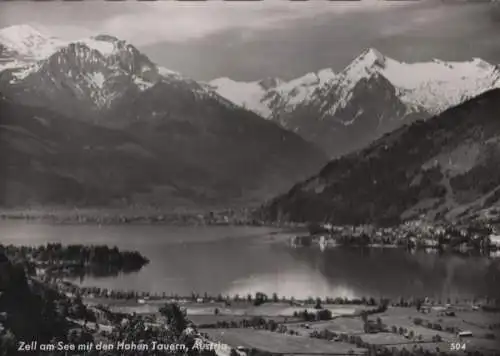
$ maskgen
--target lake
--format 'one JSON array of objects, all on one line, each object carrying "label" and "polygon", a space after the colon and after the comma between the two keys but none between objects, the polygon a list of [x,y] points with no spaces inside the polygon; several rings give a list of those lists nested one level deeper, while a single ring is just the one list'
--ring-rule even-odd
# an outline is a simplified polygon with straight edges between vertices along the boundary
[{"label": "lake", "polygon": [[409,253],[405,250],[393,248],[378,248],[366,249],[339,247],[321,250],[316,246],[308,248],[291,248],[282,238],[284,233],[272,234],[277,229],[257,227],[234,227],[222,226],[200,227],[178,227],[154,225],[118,225],[112,226],[80,225],[54,225],[3,220],[0,224],[0,244],[35,245],[51,242],[60,242],[64,244],[105,244],[125,250],[137,250],[150,259],[150,263],[137,273],[124,274],[114,277],[86,277],[78,282],[84,285],[105,287],[124,290],[135,290],[184,295],[188,295],[192,292],[229,295],[260,292],[303,298],[311,296],[374,297],[422,296],[447,297],[500,296],[500,273],[499,260],[485,257],[469,257],[457,255],[441,255],[423,252]]}]

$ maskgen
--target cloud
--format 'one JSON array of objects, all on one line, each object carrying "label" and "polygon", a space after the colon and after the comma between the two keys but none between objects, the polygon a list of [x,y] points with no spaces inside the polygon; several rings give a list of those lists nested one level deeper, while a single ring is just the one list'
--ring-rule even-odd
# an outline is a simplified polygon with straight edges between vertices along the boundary
[{"label": "cloud", "polygon": [[177,42],[199,38],[226,30],[235,29],[248,29],[255,30],[279,28],[287,25],[292,21],[314,17],[328,13],[342,15],[346,13],[383,10],[389,7],[399,6],[397,3],[390,3],[373,0],[365,0],[361,2],[343,3],[316,1],[296,2],[273,0],[256,2],[225,2],[221,1],[195,2],[158,2],[112,3],[108,2],[60,3],[31,3],[17,4],[13,3],[0,5],[4,15],[0,15],[0,27],[16,21],[35,25],[51,35],[68,39],[76,39],[99,33],[114,35],[139,45],[145,45],[168,41]]}]

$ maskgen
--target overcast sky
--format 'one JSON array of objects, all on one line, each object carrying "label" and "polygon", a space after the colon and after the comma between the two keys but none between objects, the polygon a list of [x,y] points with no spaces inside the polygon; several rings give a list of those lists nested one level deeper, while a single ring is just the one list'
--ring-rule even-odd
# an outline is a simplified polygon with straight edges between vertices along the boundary
[{"label": "overcast sky", "polygon": [[490,4],[446,4],[432,0],[416,2],[386,2],[374,0],[346,3],[311,0],[307,2],[293,2],[285,0],[266,0],[258,2],[235,2],[211,1],[205,3],[165,1],[157,2],[106,2],[97,0],[78,2],[0,2],[0,27],[18,24],[30,24],[47,34],[66,39],[76,39],[97,34],[109,34],[131,42],[160,64],[199,80],[208,80],[223,76],[239,80],[256,80],[269,76],[277,76],[286,79],[328,67],[340,70],[367,47],[374,47],[390,57],[408,62],[436,58],[446,60],[466,60],[477,56],[491,62],[500,63],[500,16],[495,16]]}]

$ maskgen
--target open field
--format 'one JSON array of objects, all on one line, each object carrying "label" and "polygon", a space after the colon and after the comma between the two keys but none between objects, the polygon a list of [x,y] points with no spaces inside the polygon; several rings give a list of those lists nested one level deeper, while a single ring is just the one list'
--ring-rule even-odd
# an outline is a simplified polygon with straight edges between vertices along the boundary
[{"label": "open field", "polygon": [[[386,327],[391,331],[393,326],[405,329],[409,332],[413,332],[413,337],[390,332],[365,333],[361,317],[339,317],[328,321],[288,323],[287,328],[296,332],[302,336],[307,336],[314,331],[320,332],[326,330],[338,334],[346,334],[350,336],[359,336],[363,342],[371,345],[389,348],[412,350],[416,348],[434,352],[438,349],[442,351],[449,351],[452,343],[464,345],[467,351],[479,351],[485,354],[497,354],[500,349],[500,328],[489,329],[489,326],[500,322],[499,313],[488,313],[481,311],[472,311],[472,309],[458,308],[454,311],[456,316],[446,316],[438,309],[432,309],[430,313],[424,314],[413,308],[390,307],[386,312],[372,315],[367,319],[374,321],[379,318]],[[472,331],[472,336],[461,340],[456,333],[444,331],[446,326],[457,328],[462,331]],[[415,318],[441,325],[442,331],[432,329],[422,325],[414,325]],[[432,339],[438,334],[442,341],[436,342]],[[489,338],[485,337],[489,333]]]},{"label": "open field", "polygon": [[[266,303],[259,306],[255,306],[251,303],[239,303],[226,306],[215,304],[203,303],[195,304],[191,303],[183,306],[187,309],[188,313],[194,315],[204,314],[213,314],[215,308],[219,309],[220,314],[248,316],[260,316],[273,317],[283,316],[292,317],[296,311],[298,313],[306,310],[313,313],[318,311],[311,306],[292,306],[288,303]],[[355,314],[361,310],[366,309],[362,306],[350,306],[328,305],[323,305],[323,308],[331,310],[333,316],[340,315],[351,315]]]},{"label": "open field", "polygon": [[[293,317],[293,313],[302,311],[317,312],[309,305],[292,306],[286,302],[268,302],[258,306],[245,300],[238,301],[228,304],[221,302],[196,302],[184,300],[179,302],[180,306],[186,310],[188,318],[210,336],[215,341],[219,341],[234,347],[239,346],[254,348],[265,351],[289,354],[311,355],[321,353],[344,353],[356,348],[354,344],[311,338],[310,334],[315,331],[320,333],[327,330],[338,335],[343,334],[360,338],[366,344],[385,347],[389,349],[408,350],[420,349],[432,352],[440,351],[449,351],[452,343],[465,344],[467,351],[479,351],[485,354],[493,354],[500,349],[500,329],[494,326],[500,322],[499,313],[488,313],[481,310],[474,310],[469,306],[449,306],[447,311],[453,311],[455,316],[445,314],[446,307],[431,307],[429,313],[418,312],[415,307],[389,307],[386,312],[369,315],[367,319],[375,323],[378,318],[388,331],[367,333],[364,328],[364,323],[359,312],[373,307],[353,305],[322,305],[332,311],[333,319],[326,321],[314,321],[306,322],[297,317]],[[134,300],[129,301],[93,298],[93,303],[98,302],[110,306],[111,310],[119,312],[143,314],[158,314],[158,309],[165,303],[172,300],[149,300],[141,304]],[[292,335],[250,328],[235,328],[221,329],[217,322],[238,322],[258,317],[286,325],[287,331],[294,331],[297,335]],[[446,331],[446,327],[462,331],[470,331],[473,336],[460,340],[455,332]],[[441,326],[442,330],[436,330],[426,326],[428,323]],[[414,320],[418,318],[422,320],[423,325],[415,325]],[[441,337],[441,341],[435,341],[436,334]],[[404,335],[399,334],[400,327]],[[213,328],[202,328],[209,325]],[[397,333],[392,332],[395,326]]]},{"label": "open field", "polygon": [[[414,317],[413,315],[406,315],[398,310],[395,314],[391,311],[396,308],[391,308],[385,313],[378,315],[381,319],[383,324],[387,325],[389,329],[393,326],[405,328],[413,331],[415,335],[421,335],[424,341],[431,341],[435,335],[439,335],[444,341],[451,342],[457,339],[456,335],[448,332],[435,330],[419,325],[415,325],[413,321]],[[423,319],[421,314],[420,318],[421,317]]]},{"label": "open field", "polygon": [[365,350],[346,343],[329,341],[310,338],[309,337],[293,336],[265,331],[249,329],[203,329],[202,332],[206,332],[214,341],[220,341],[233,347],[242,346],[248,348],[254,348],[265,351],[278,353],[303,354],[317,354],[322,353],[327,354],[346,353],[352,350],[357,354],[361,354]]},{"label": "open field", "polygon": [[[293,316],[294,312],[300,312],[307,309],[309,313],[318,311],[312,308],[298,307],[292,307],[287,303],[266,303],[260,306],[255,306],[251,303],[237,303],[230,306],[225,306],[221,303],[216,303],[212,304],[206,303],[189,303],[182,306],[186,308],[188,317],[196,324],[200,325],[205,324],[214,324],[220,321],[238,321],[255,317],[261,317],[267,320],[271,319],[278,323],[288,323],[298,322],[301,320]],[[357,308],[345,306],[329,306],[328,309],[332,310],[332,315],[351,315],[358,312]],[[218,315],[214,315],[216,307],[218,310]]]},{"label": "open field", "polygon": [[[235,321],[257,317],[262,317],[265,319],[272,319],[279,323],[284,322],[292,322],[296,320],[293,316],[295,312],[301,312],[305,310],[314,314],[317,310],[309,306],[292,306],[288,303],[281,302],[275,303],[266,303],[256,307],[252,302],[233,302],[228,306],[220,302],[208,302],[198,303],[189,301],[179,303],[186,311],[191,320],[196,323],[205,323],[223,321]],[[110,307],[112,311],[127,313],[135,313],[140,314],[157,312],[159,308],[171,300],[152,300],[139,303],[135,300],[125,300],[105,298],[84,298],[85,303],[91,305],[103,304]],[[353,315],[368,307],[363,306],[337,305],[324,305],[324,307],[330,310],[333,316],[348,315]],[[217,308],[219,315],[214,315]]]},{"label": "open field", "polygon": [[361,318],[357,317],[343,317],[341,318],[337,318],[332,320],[306,323],[309,325],[309,329],[307,329],[302,326],[303,322],[287,325],[288,329],[293,330],[301,334],[308,334],[312,331],[317,330],[317,331],[326,330],[337,333],[337,334],[344,333],[351,335],[360,335],[364,333],[363,324]]},{"label": "open field", "polygon": [[413,308],[391,308],[386,312],[378,315],[381,319],[389,328],[393,325],[405,328],[409,330],[413,330],[416,335],[421,334],[424,338],[439,334],[444,340],[452,342],[457,340],[455,333],[444,331],[433,330],[427,327],[414,324],[414,319],[417,318],[421,319],[425,322],[429,322],[434,324],[438,324],[444,329],[453,327],[463,331],[471,331],[474,338],[484,338],[486,334],[491,334],[495,335],[496,339],[500,340],[500,329],[489,330],[489,326],[500,322],[500,314],[496,313],[489,313],[481,311],[454,309],[451,306],[451,311],[455,312],[455,316],[446,316],[441,312],[433,310],[427,314],[420,313]]},{"label": "open field", "polygon": [[[205,325],[213,325],[219,322],[237,322],[247,320],[252,317],[240,315],[225,315],[221,314],[217,315],[211,314],[188,314],[188,318],[196,325],[202,326]],[[296,320],[293,318],[280,316],[276,317],[262,316],[263,320],[269,320],[271,319],[278,323],[285,323]]]}]

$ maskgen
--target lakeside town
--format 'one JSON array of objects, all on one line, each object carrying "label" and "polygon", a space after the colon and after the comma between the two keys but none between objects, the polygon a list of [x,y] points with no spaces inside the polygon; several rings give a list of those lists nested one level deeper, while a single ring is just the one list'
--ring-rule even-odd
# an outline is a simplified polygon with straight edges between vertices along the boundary
[{"label": "lakeside town", "polygon": [[307,225],[308,234],[292,236],[289,243],[293,246],[309,246],[313,244],[319,244],[321,248],[340,245],[363,247],[404,247],[408,249],[419,249],[443,251],[453,251],[488,254],[497,252],[500,248],[500,235],[496,226],[489,224],[471,224],[467,225],[436,223],[430,223],[419,221],[411,221],[392,227],[376,227],[372,225],[354,226],[335,226],[331,224],[311,224]]},{"label": "lakeside town", "polygon": [[[80,349],[79,355],[146,355],[155,354],[239,356],[260,355],[419,355],[450,354],[497,355],[499,350],[500,328],[498,321],[500,300],[484,297],[471,299],[457,298],[438,299],[422,296],[392,300],[384,298],[333,298],[313,296],[304,300],[258,292],[242,296],[196,294],[186,296],[164,293],[152,293],[137,291],[122,291],[93,287],[82,287],[68,280],[74,266],[86,266],[79,273],[87,273],[104,265],[115,266],[110,270],[139,269],[148,263],[148,259],[136,252],[98,246],[48,244],[39,247],[4,246],[0,249],[1,263],[0,279],[4,286],[0,296],[0,335],[2,355],[9,356],[23,353],[15,348],[21,343],[12,335],[23,335],[23,313],[11,303],[19,303],[16,290],[20,293],[39,293],[37,298],[42,304],[42,323],[55,323],[50,330],[59,334],[47,337],[46,343],[57,344],[55,340],[72,345],[116,345],[107,350]],[[24,315],[25,322],[34,316]],[[61,350],[55,349],[53,355],[59,355]]]}]

